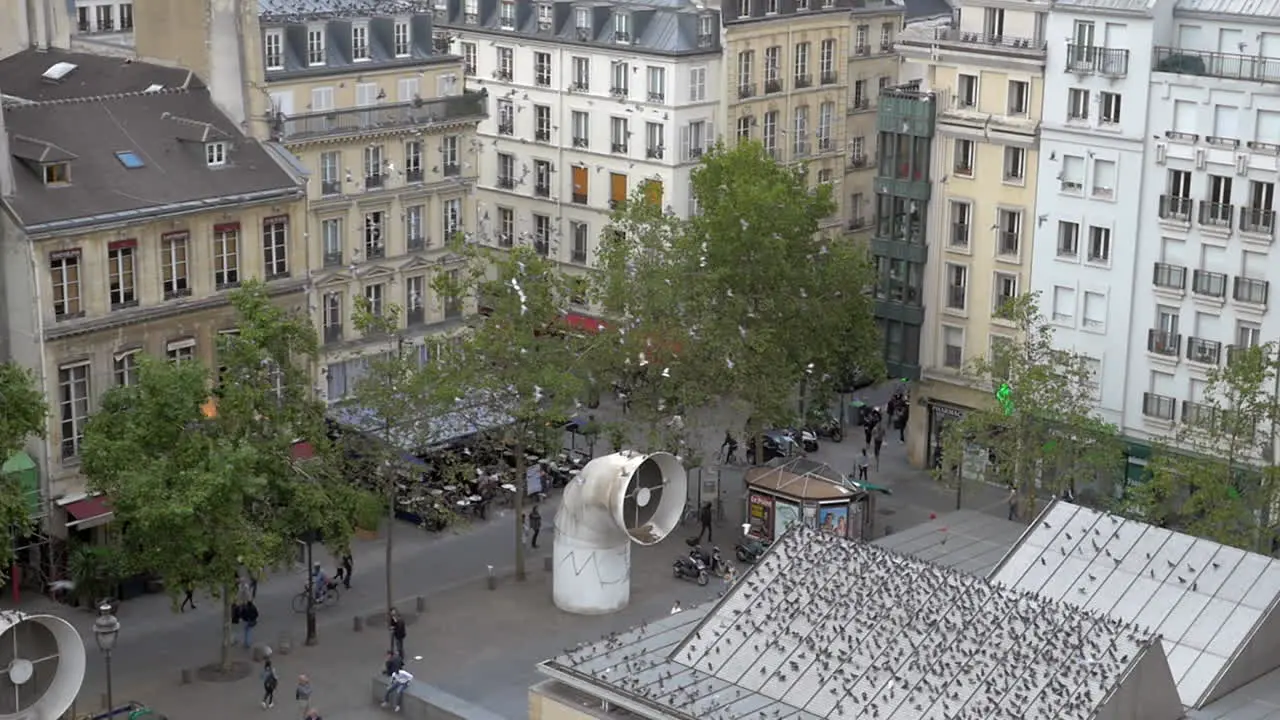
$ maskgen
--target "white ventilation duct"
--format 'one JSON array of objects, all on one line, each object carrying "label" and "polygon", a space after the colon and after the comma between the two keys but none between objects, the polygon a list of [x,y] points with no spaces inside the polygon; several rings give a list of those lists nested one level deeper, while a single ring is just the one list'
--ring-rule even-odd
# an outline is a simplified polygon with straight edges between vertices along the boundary
[{"label": "white ventilation duct", "polygon": [[85,675],[86,653],[79,633],[71,624],[59,617],[48,615],[28,615],[15,611],[0,612],[0,685],[0,720],[29,720],[60,717],[69,709],[80,690]]},{"label": "white ventilation duct", "polygon": [[566,488],[560,508],[555,517],[553,595],[556,606],[566,612],[588,615],[606,614],[621,610],[629,604],[631,544],[653,545],[665,538],[680,520],[686,499],[687,475],[679,458],[667,453],[644,454],[625,451],[593,459]]}]

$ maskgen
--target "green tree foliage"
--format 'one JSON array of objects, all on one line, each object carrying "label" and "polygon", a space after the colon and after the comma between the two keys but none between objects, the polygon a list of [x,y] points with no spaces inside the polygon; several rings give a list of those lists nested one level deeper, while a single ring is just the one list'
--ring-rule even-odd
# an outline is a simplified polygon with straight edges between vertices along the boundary
[{"label": "green tree foliage", "polygon": [[[220,379],[196,362],[171,363],[144,357],[137,384],[109,389],[86,428],[82,466],[92,488],[110,496],[121,530],[121,550],[127,571],[160,574],[174,599],[188,587],[222,597],[224,610],[220,663],[229,666],[231,590],[240,566],[254,569],[288,563],[296,556],[296,538],[319,531],[327,543],[340,547],[350,540],[359,493],[333,471],[324,431],[324,407],[311,393],[307,363],[315,354],[316,340],[307,318],[291,316],[272,303],[262,285],[254,283],[232,293],[240,335],[223,337],[218,350]],[[293,443],[303,438],[317,448],[317,458],[300,469],[292,458]],[[205,412],[216,379],[216,413]]]},{"label": "green tree foliage", "polygon": [[504,252],[472,245],[458,244],[457,249],[464,259],[464,267],[454,275],[438,275],[436,286],[440,294],[460,301],[475,298],[481,310],[458,350],[442,358],[456,411],[476,417],[476,425],[487,425],[495,419],[510,420],[502,432],[502,439],[515,457],[515,560],[517,580],[526,578],[522,520],[525,502],[526,452],[532,449],[558,451],[563,437],[562,426],[588,392],[588,380],[582,369],[600,338],[588,338],[569,331],[563,320],[576,290],[571,279],[560,273],[554,261],[523,245]]},{"label": "green tree foliage", "polygon": [[1156,445],[1148,465],[1146,481],[1130,489],[1123,501],[1124,509],[1150,522],[1237,547],[1269,554],[1278,529],[1272,507],[1276,498],[1277,470],[1273,453],[1276,423],[1280,416],[1277,406],[1277,347],[1274,343],[1263,346],[1233,348],[1226,366],[1210,369],[1204,398],[1197,403],[1183,401],[1181,420],[1175,432]]},{"label": "green tree foliage", "polygon": [[1030,518],[1037,512],[1038,497],[1053,497],[1070,490],[1081,502],[1101,502],[1124,469],[1123,444],[1116,430],[1097,415],[1097,381],[1088,356],[1055,346],[1052,328],[1040,313],[1034,294],[1011,299],[1001,310],[1001,315],[1017,330],[1017,340],[993,343],[991,358],[974,358],[964,372],[972,386],[992,391],[991,401],[948,425],[943,434],[941,462],[935,470],[938,480],[955,484],[959,496],[964,482],[979,479],[1016,489],[1021,517]]},{"label": "green tree foliage", "polygon": [[853,367],[878,377],[883,367],[868,289],[874,280],[864,249],[844,241],[823,239],[817,222],[833,212],[830,186],[811,186],[804,167],[778,165],[758,143],[745,143],[730,149],[719,147],[707,154],[692,175],[692,191],[701,212],[685,221],[655,206],[643,189],[614,214],[612,230],[602,242],[595,294],[606,313],[620,320],[613,332],[624,336],[614,349],[634,360],[648,348],[671,354],[668,382],[656,385],[684,399],[718,396],[741,400],[758,426],[792,419],[795,389],[803,383],[818,387],[850,373]]},{"label": "green tree foliage", "polygon": [[[0,465],[22,449],[28,438],[44,436],[47,408],[44,396],[35,377],[31,372],[12,363],[2,363],[0,367]],[[10,535],[7,539],[0,533],[0,579],[6,578],[2,570],[10,565],[14,556],[14,538],[24,537],[32,529],[31,504],[18,478],[6,475],[0,477],[0,528],[10,528]]]}]

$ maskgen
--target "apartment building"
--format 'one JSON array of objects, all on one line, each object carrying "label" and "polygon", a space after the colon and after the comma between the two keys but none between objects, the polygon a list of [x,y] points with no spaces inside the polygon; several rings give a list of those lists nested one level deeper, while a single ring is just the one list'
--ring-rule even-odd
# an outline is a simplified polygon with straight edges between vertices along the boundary
[{"label": "apartment building", "polygon": [[75,20],[75,31],[80,34],[107,34],[132,32],[134,24],[133,2],[118,0],[74,0]]},{"label": "apartment building", "polygon": [[991,400],[989,387],[976,387],[966,370],[974,357],[989,357],[993,346],[1014,339],[1015,325],[1002,316],[1005,303],[1029,288],[1034,241],[1040,223],[1036,213],[1038,146],[1046,55],[1045,28],[1051,3],[1035,0],[1013,7],[997,0],[977,0],[958,9],[952,23],[939,27],[912,27],[900,37],[899,46],[907,63],[923,65],[921,88],[934,93],[938,111],[931,200],[926,218],[929,256],[922,269],[925,292],[920,342],[921,396],[926,399],[926,411],[911,415],[909,456],[916,465],[936,461],[941,455],[940,443],[946,423]]},{"label": "apartment building", "polygon": [[0,76],[5,78],[0,134],[0,238],[3,261],[2,314],[7,358],[33,370],[46,391],[50,409],[47,434],[27,448],[42,476],[42,496],[55,502],[47,533],[65,538],[68,528],[84,529],[110,518],[100,502],[86,497],[78,466],[85,425],[105,389],[136,382],[142,354],[215,366],[216,337],[236,330],[227,292],[249,278],[265,280],[270,293],[290,308],[304,309],[310,267],[305,237],[304,182],[282,154],[247,137],[214,103],[202,80],[185,70],[56,50],[28,50],[0,60]]},{"label": "apartment building", "polygon": [[689,177],[704,152],[716,143],[722,124],[719,89],[723,86],[719,11],[692,3],[631,0],[604,5],[576,0],[434,0],[434,16],[453,52],[462,57],[469,84],[484,87],[494,100],[491,116],[480,124],[479,135],[484,152],[479,155],[479,234],[498,248],[525,243],[575,269],[592,264],[598,239],[614,209],[639,187],[649,199],[684,217],[695,210]]},{"label": "apartment building", "polygon": [[827,231],[867,234],[873,212],[876,105],[881,91],[896,84],[898,60],[894,44],[903,25],[904,9],[897,0],[734,0],[723,5],[726,62],[729,67],[725,95],[727,131],[735,141],[758,140],[777,161],[807,163],[811,180],[835,185],[836,212],[819,224]]},{"label": "apartment building", "polygon": [[216,99],[240,113],[251,131],[286,148],[307,176],[309,250],[316,260],[311,286],[311,311],[322,336],[321,386],[332,403],[347,396],[366,369],[369,355],[388,351],[387,339],[362,336],[350,319],[357,298],[364,297],[376,313],[397,304],[404,339],[428,353],[425,336],[459,327],[466,310],[459,301],[435,296],[431,283],[435,273],[453,271],[446,241],[475,232],[475,186],[482,151],[475,127],[488,113],[487,93],[467,91],[463,60],[435,44],[431,8],[397,0],[313,0],[301,4],[287,0],[241,0],[212,6],[207,31],[181,22],[202,0],[165,0],[138,14],[135,35],[140,56],[170,58],[209,72]]}]

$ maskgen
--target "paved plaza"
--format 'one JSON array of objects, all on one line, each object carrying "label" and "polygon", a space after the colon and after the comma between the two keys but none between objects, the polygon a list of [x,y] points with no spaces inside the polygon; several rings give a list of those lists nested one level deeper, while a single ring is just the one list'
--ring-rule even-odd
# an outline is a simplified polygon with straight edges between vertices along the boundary
[{"label": "paved plaza", "polygon": [[[571,646],[667,612],[675,600],[687,606],[708,598],[718,590],[715,582],[707,588],[671,578],[670,563],[697,527],[678,528],[666,542],[633,551],[632,605],[621,613],[590,619],[561,613],[551,603],[551,576],[542,563],[551,546],[550,524],[557,498],[542,509],[547,522],[540,549],[533,551],[526,583],[513,580],[513,527],[509,512],[456,530],[435,535],[398,523],[394,559],[395,592],[402,610],[413,611],[416,597],[425,597],[428,610],[407,629],[406,654],[413,658],[408,668],[420,679],[510,719],[527,716],[526,688],[537,680],[534,664]],[[291,638],[292,652],[275,658],[282,683],[275,712],[294,717],[293,686],[299,672],[311,675],[315,689],[314,702],[328,720],[355,720],[380,714],[369,702],[369,680],[379,669],[387,644],[384,631],[375,627],[355,633],[352,618],[377,613],[383,605],[383,545],[380,539],[356,543],[354,585],[337,607],[323,608],[318,614],[319,645],[303,648],[303,616],[292,612],[289,602],[305,583],[301,569],[264,579],[257,598],[261,614],[256,641],[275,645],[282,634]],[[198,610],[175,613],[167,596],[147,596],[123,603],[119,615],[122,627],[113,667],[115,699],[141,701],[180,720],[221,720],[260,710],[261,685],[256,675],[236,682],[180,684],[181,670],[209,664],[216,656],[221,605],[211,599],[200,599]],[[955,508],[955,491],[938,486],[927,474],[907,467],[904,446],[892,440],[885,448],[881,471],[871,473],[871,482],[890,488],[894,495],[881,498],[876,526],[903,529]],[[105,686],[103,668],[92,640],[91,614],[32,598],[22,606],[27,611],[48,611],[67,617],[81,630],[92,658],[77,712],[96,710]],[[740,472],[722,474],[726,516],[716,527],[716,543],[728,549],[738,534],[743,512]],[[824,442],[815,457],[847,472],[862,448],[860,431],[838,444]],[[1005,492],[996,488],[965,488],[965,507],[1004,516]],[[730,420],[713,418],[692,424],[711,457]],[[883,403],[892,388],[868,389],[867,402]],[[491,564],[500,578],[497,590],[489,591],[484,579]],[[237,648],[237,658],[248,659],[247,651]]]}]

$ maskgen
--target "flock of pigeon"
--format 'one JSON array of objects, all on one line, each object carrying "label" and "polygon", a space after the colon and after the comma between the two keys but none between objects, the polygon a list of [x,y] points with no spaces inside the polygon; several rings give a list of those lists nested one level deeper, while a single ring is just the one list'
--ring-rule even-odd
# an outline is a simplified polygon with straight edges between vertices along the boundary
[{"label": "flock of pigeon", "polygon": [[605,683],[670,716],[715,720],[786,717],[871,720],[900,718],[1046,720],[1085,720],[1099,712],[1126,673],[1158,638],[1149,630],[1071,604],[1017,591],[861,543],[800,527],[787,535],[696,626],[679,614],[567,652],[546,665]]}]

